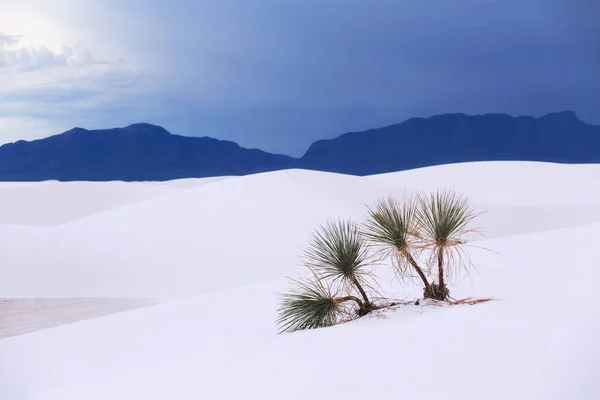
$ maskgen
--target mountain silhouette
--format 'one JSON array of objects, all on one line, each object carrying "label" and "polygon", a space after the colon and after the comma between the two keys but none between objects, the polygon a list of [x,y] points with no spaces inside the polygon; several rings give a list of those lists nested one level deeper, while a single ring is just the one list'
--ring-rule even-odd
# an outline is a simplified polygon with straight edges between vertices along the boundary
[{"label": "mountain silhouette", "polygon": [[119,180],[128,181],[154,180],[158,181],[190,177],[203,177],[229,175],[242,175],[288,168],[295,160],[288,156],[270,154],[260,150],[246,149],[232,142],[203,137],[188,137],[173,135],[161,127],[148,124],[134,124],[126,127],[104,130],[88,130],[77,128],[55,136],[29,142],[21,141],[0,147],[0,181],[32,181],[51,180],[72,181],[76,180],[99,181]]},{"label": "mountain silhouette", "polygon": [[449,114],[434,116],[430,118],[413,118],[398,124],[364,132],[348,133],[331,140],[323,140],[313,143],[301,160],[304,168],[358,175],[376,174],[442,164],[479,161],[539,161],[563,163],[600,163],[600,126],[589,125],[579,120],[573,111],[546,114],[542,118],[524,117],[512,117],[505,114],[490,114],[470,116],[463,114]]},{"label": "mountain silhouette", "polygon": [[582,123],[572,111],[547,114],[541,118],[525,117],[514,117],[504,114],[489,114],[469,116],[464,114],[447,114],[424,118],[412,118],[398,124],[362,132],[351,132],[329,140],[321,140],[313,143],[301,159],[241,147],[235,143],[206,137],[189,137],[174,135],[161,127],[149,124],[134,124],[126,127],[102,130],[89,130],[78,128],[44,139],[6,144],[0,147],[0,181],[38,181],[49,180],[72,181],[78,180],[95,181],[121,180],[126,181],[160,181],[181,178],[250,174],[292,168],[301,168],[358,175],[368,175],[442,164],[477,161],[541,161],[563,163],[600,163],[600,126]]}]

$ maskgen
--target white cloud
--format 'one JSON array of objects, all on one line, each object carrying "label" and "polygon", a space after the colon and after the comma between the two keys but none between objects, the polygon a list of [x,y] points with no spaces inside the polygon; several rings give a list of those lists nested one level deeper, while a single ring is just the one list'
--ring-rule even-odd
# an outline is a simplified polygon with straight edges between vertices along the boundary
[{"label": "white cloud", "polygon": [[76,123],[83,126],[98,125],[112,118],[106,118],[129,107],[126,102],[146,91],[151,87],[147,73],[142,74],[139,61],[130,47],[123,47],[111,35],[110,23],[114,22],[114,17],[101,14],[105,4],[90,0],[0,0],[0,142],[11,141],[19,137],[30,139],[59,132],[64,128],[69,129]]},{"label": "white cloud", "polygon": [[64,46],[61,51],[55,51],[47,47],[43,46],[36,47],[31,45],[24,45],[21,43],[25,36],[9,35],[0,33],[0,69],[5,68],[12,68],[20,70],[28,70],[59,66],[81,67],[85,67],[102,64],[107,65],[112,65],[117,64],[120,60],[102,59],[95,58],[89,50],[81,46]]},{"label": "white cloud", "polygon": [[134,64],[113,55],[97,55],[83,44],[64,45],[60,48],[32,45],[25,35],[5,34],[0,33],[0,143],[10,142],[21,138],[29,140],[46,136],[66,130],[79,122],[86,126],[91,122],[105,117],[108,110],[123,109],[122,102],[145,91],[150,85]]},{"label": "white cloud", "polygon": [[0,33],[0,49],[7,47],[12,46],[16,44],[20,41],[22,37],[21,36],[13,35],[8,35]]}]

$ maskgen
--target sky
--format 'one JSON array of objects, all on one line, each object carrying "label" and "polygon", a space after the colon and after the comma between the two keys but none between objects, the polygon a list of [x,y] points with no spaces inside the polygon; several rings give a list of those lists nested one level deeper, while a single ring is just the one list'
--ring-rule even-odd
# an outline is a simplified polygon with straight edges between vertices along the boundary
[{"label": "sky", "polygon": [[208,136],[235,141],[245,147],[298,156],[315,140],[392,124],[408,118],[458,112],[473,114],[496,112],[539,117],[551,111],[574,110],[582,121],[600,124],[600,2],[595,0],[195,0],[0,0],[0,143],[41,138],[79,126],[87,129],[110,128],[143,121],[164,126],[172,133],[191,136]]}]

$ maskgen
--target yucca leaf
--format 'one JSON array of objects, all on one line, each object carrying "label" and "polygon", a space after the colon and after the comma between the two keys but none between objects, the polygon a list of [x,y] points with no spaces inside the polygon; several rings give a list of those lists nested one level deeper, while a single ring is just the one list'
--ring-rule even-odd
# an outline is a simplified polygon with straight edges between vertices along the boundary
[{"label": "yucca leaf", "polygon": [[339,305],[329,287],[325,286],[315,275],[315,280],[293,280],[291,292],[281,295],[278,310],[278,317],[276,322],[279,327],[280,333],[287,332],[293,332],[299,330],[320,328],[335,325],[338,321],[338,317]]},{"label": "yucca leaf", "polygon": [[415,235],[415,209],[411,202],[403,204],[391,197],[385,199],[379,200],[375,207],[368,209],[368,217],[363,226],[363,234],[377,245],[402,250],[410,247]]},{"label": "yucca leaf", "polygon": [[430,196],[419,195],[418,200],[420,205],[417,210],[417,218],[422,236],[434,246],[438,248],[462,244],[463,239],[462,236],[472,230],[467,228],[471,222],[477,215],[466,197],[458,194],[451,190],[441,190],[428,195]]},{"label": "yucca leaf", "polygon": [[374,246],[379,249],[378,253],[386,257],[392,254],[392,260],[399,278],[403,279],[412,276],[413,269],[419,275],[425,286],[429,284],[424,272],[418,265],[412,255],[419,250],[418,243],[418,235],[415,205],[412,199],[405,198],[404,204],[391,197],[378,201],[374,208],[369,208],[367,217],[363,225],[363,235],[371,241]]},{"label": "yucca leaf", "polygon": [[421,236],[425,246],[431,250],[431,261],[436,261],[438,269],[438,282],[439,290],[446,295],[440,297],[447,297],[444,275],[452,276],[461,266],[467,274],[471,263],[467,253],[464,248],[465,242],[463,236],[475,230],[469,227],[472,221],[477,215],[466,197],[458,194],[452,190],[445,189],[435,192],[427,196],[423,195],[418,196],[419,206],[417,210],[417,218]]},{"label": "yucca leaf", "polygon": [[308,248],[305,253],[306,264],[317,272],[322,279],[331,279],[334,283],[353,284],[369,273],[366,268],[368,261],[368,249],[357,226],[349,220],[339,220],[334,222],[330,221],[316,231],[310,240]]}]

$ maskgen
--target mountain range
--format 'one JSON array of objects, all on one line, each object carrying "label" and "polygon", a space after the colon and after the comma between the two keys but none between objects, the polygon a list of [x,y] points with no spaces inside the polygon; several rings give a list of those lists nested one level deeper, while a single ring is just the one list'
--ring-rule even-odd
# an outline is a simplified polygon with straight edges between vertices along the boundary
[{"label": "mountain range", "polygon": [[78,180],[95,181],[121,180],[126,181],[160,181],[181,178],[240,175],[294,168],[299,168],[358,175],[368,175],[442,164],[477,161],[539,161],[563,163],[600,163],[600,126],[583,123],[572,111],[563,111],[536,118],[525,116],[515,117],[503,114],[466,115],[461,113],[439,115],[428,118],[412,118],[398,124],[366,131],[346,133],[336,138],[314,142],[300,159],[241,147],[233,142],[204,137],[188,137],[171,134],[162,127],[144,123],[106,130],[90,130],[75,128],[61,134],[38,140],[9,143],[0,147],[0,181],[40,181],[47,180],[74,181]]}]

